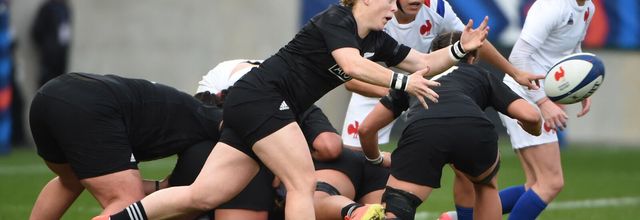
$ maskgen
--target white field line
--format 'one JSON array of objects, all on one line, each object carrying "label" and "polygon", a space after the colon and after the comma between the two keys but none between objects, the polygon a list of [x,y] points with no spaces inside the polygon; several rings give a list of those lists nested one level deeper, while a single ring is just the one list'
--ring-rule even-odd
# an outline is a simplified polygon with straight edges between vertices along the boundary
[{"label": "white field line", "polygon": [[[621,197],[617,198],[610,198],[592,199],[582,200],[564,201],[552,202],[547,208],[547,210],[568,210],[577,209],[594,208],[598,208],[616,206],[629,206],[640,205],[640,197]],[[421,211],[421,212],[416,213],[415,220],[433,220],[438,218],[441,213]]]}]

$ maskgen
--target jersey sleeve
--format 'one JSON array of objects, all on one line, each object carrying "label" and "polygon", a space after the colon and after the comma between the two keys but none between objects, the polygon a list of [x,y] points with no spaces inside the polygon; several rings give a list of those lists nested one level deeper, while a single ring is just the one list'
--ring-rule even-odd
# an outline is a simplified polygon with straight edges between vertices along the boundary
[{"label": "jersey sleeve", "polygon": [[507,110],[508,106],[513,102],[518,99],[522,98],[514,92],[499,78],[492,74],[487,72],[486,74],[490,87],[491,92],[489,100],[492,107],[503,114],[508,115]]},{"label": "jersey sleeve", "polygon": [[340,13],[337,10],[333,12],[324,14],[311,22],[317,27],[323,38],[329,51],[333,51],[337,49],[342,48],[349,47],[358,48],[358,45],[356,33],[356,23],[349,14],[345,13]]},{"label": "jersey sleeve", "polygon": [[376,49],[376,53],[372,60],[378,62],[385,62],[385,66],[391,67],[395,66],[404,60],[408,55],[411,49],[411,48],[405,45],[399,43],[393,38],[385,32],[379,31],[378,44],[378,48]]},{"label": "jersey sleeve", "polygon": [[444,27],[446,32],[457,31],[463,31],[465,27],[464,23],[462,22],[450,5],[447,0],[443,0],[442,3],[444,7],[443,26]]},{"label": "jersey sleeve", "polygon": [[543,43],[557,24],[562,18],[560,8],[556,7],[551,1],[536,1],[531,7],[528,12],[526,18],[520,37],[520,38],[528,43],[535,48],[539,48]]},{"label": "jersey sleeve", "polygon": [[409,107],[409,96],[407,92],[390,89],[388,94],[380,99],[380,103],[388,109],[392,111],[395,118],[399,117],[403,111],[407,110]]}]

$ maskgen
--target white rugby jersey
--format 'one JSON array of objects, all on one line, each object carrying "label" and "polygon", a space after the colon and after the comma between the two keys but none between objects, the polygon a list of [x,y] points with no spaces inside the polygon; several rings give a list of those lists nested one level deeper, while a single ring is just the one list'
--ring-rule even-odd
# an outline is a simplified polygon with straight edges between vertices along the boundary
[{"label": "white rugby jersey", "polygon": [[[537,0],[529,10],[519,39],[531,45],[535,50],[524,66],[517,65],[519,69],[535,73],[546,73],[557,61],[566,56],[577,52],[581,52],[581,43],[585,37],[589,25],[595,12],[595,7],[591,1],[586,1],[583,6],[579,6],[575,0]],[[527,91],[527,95],[534,101],[539,100],[545,96],[543,89]],[[506,77],[507,80],[513,80]]]},{"label": "white rugby jersey", "polygon": [[262,62],[262,60],[257,60],[237,59],[235,60],[230,60],[222,62],[217,65],[206,74],[202,78],[197,89],[196,93],[208,91],[213,94],[217,93],[224,89],[227,89],[235,83],[239,79],[247,73],[253,67],[248,67],[238,70],[232,75],[231,74],[233,70],[238,64],[246,62]]},{"label": "white rugby jersey", "polygon": [[429,52],[432,40],[439,34],[452,31],[462,31],[465,26],[457,16],[447,1],[443,0],[426,0],[417,14],[415,20],[407,24],[400,24],[394,16],[385,26],[384,31],[401,43],[419,51],[425,53]]},{"label": "white rugby jersey", "polygon": [[595,7],[591,1],[586,1],[583,6],[579,6],[575,0],[537,0],[529,10],[520,38],[538,50],[531,56],[532,64],[534,63],[545,72],[556,62],[561,58],[576,52],[585,37],[587,30],[595,12]]},{"label": "white rugby jersey", "polygon": [[[425,0],[414,21],[406,24],[400,24],[394,16],[385,26],[384,31],[400,43],[410,47],[418,51],[425,53],[429,52],[432,40],[439,34],[454,31],[462,31],[465,26],[458,17],[446,0]],[[380,99],[367,97],[353,92],[345,116],[342,132],[343,144],[356,147],[360,146],[359,138],[356,131],[358,126],[373,109]],[[378,134],[378,142],[381,144],[388,143],[391,130],[393,123],[381,128]],[[395,71],[401,71],[394,68],[391,68]]]}]

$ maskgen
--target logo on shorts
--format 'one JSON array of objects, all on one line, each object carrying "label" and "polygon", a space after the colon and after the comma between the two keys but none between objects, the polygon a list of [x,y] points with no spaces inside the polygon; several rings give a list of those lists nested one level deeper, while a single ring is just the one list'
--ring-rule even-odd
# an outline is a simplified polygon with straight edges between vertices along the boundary
[{"label": "logo on shorts", "polygon": [[284,102],[286,101],[283,101],[280,106],[279,109],[281,111],[285,110],[289,110],[289,106]]},{"label": "logo on shorts", "polygon": [[133,162],[131,163],[136,162],[137,162],[135,157],[132,153],[130,157],[130,162]]},{"label": "logo on shorts", "polygon": [[550,133],[555,133],[555,129],[553,129],[548,125],[549,124],[545,122],[543,125],[543,127],[545,131],[545,132]]}]

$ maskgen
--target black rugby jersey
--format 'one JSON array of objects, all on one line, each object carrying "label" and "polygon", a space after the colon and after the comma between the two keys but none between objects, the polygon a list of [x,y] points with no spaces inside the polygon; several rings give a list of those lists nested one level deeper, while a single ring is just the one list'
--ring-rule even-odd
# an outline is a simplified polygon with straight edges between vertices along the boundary
[{"label": "black rugby jersey", "polygon": [[407,117],[410,122],[426,118],[478,117],[489,120],[484,112],[487,107],[492,107],[502,113],[507,115],[507,108],[510,103],[521,97],[516,94],[505,84],[499,78],[478,66],[464,63],[459,63],[456,69],[450,73],[436,80],[442,84],[440,87],[431,87],[439,96],[438,103],[434,103],[425,97],[430,109],[425,109],[417,99],[411,97],[405,92],[394,90],[390,90],[389,94],[381,99],[380,101],[384,106],[393,111],[396,117],[403,111],[408,108]]},{"label": "black rugby jersey", "polygon": [[[242,87],[257,91],[274,89],[283,96],[295,113],[301,113],[326,93],[345,82],[351,79],[337,64],[331,54],[334,50],[347,47],[359,49],[361,55],[373,61],[385,62],[389,66],[394,66],[401,62],[408,54],[411,48],[399,44],[384,31],[372,31],[363,40],[358,36],[356,22],[350,8],[338,5],[332,5],[326,10],[313,17],[297,34],[292,40],[274,55],[263,62],[259,67],[252,70],[258,72],[246,74],[234,86]],[[249,99],[258,99],[262,93],[256,91],[256,97],[245,97]]]},{"label": "black rugby jersey", "polygon": [[[141,79],[133,79],[112,75],[102,75],[82,73],[70,73],[67,75],[86,82],[83,86],[79,86],[55,89],[67,89],[77,91],[75,99],[114,99],[118,106],[118,110],[127,130],[129,143],[131,144],[133,153],[138,161],[152,160],[176,154],[193,145],[205,140],[217,141],[219,137],[218,126],[222,118],[222,111],[217,107],[205,105],[190,95],[175,89],[171,87]],[[95,96],[90,92],[94,89],[109,89],[114,96],[104,97]],[[55,97],[57,92],[53,90],[41,89],[40,92],[45,95]],[[56,97],[65,100],[64,97]]]}]

